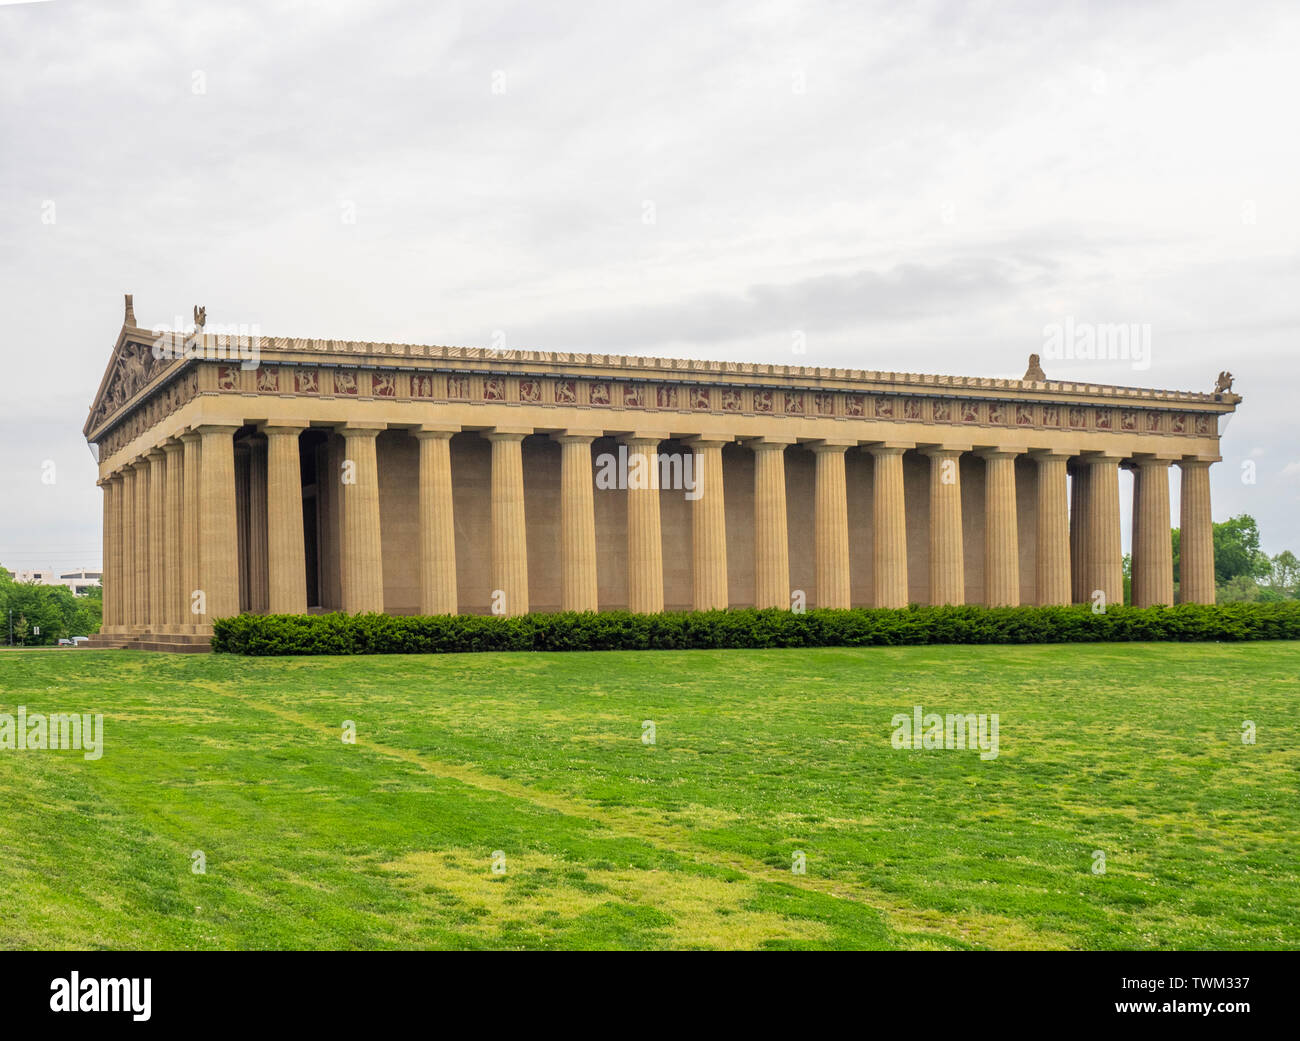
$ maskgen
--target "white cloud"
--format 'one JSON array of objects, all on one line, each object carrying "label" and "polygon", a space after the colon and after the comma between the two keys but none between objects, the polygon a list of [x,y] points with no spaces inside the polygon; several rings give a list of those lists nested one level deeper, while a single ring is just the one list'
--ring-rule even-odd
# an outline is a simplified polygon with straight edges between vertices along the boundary
[{"label": "white cloud", "polygon": [[[1299,137],[1283,130],[1300,87],[1300,17],[1289,3],[1239,6],[1227,20],[1215,3],[1088,6],[786,3],[457,4],[69,2],[0,9],[0,279],[7,308],[0,424],[13,470],[0,476],[7,492],[33,458],[86,456],[79,432],[120,319],[120,293],[134,291],[139,320],[152,325],[205,303],[212,321],[257,322],[266,333],[483,344],[497,328],[520,346],[783,360],[794,328],[808,331],[806,363],[988,375],[1020,372],[1049,321],[1138,322],[1152,325],[1152,369],[1100,365],[1059,375],[1200,390],[1230,367],[1245,398],[1214,472],[1215,515],[1254,512],[1270,550],[1300,546],[1300,521],[1260,483],[1243,489],[1233,468],[1247,450],[1289,451],[1300,265]],[[32,521],[54,531],[53,505],[0,523],[0,558]],[[78,501],[76,542],[96,529],[98,492],[89,484]],[[57,224],[40,222],[44,201],[56,203]],[[339,221],[342,202],[356,205],[356,225]],[[644,201],[654,201],[656,223],[642,223]],[[30,418],[50,419],[30,441]]]}]

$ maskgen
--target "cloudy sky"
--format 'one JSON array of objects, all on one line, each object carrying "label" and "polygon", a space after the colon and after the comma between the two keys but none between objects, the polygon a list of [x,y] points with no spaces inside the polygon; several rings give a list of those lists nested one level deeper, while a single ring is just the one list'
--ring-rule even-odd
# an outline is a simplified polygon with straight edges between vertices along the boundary
[{"label": "cloudy sky", "polygon": [[81,429],[121,321],[121,293],[132,291],[140,324],[171,323],[203,303],[211,323],[255,323],[264,334],[653,354],[1018,377],[1053,323],[1137,323],[1151,332],[1150,362],[1043,359],[1049,377],[1206,391],[1226,367],[1246,400],[1224,433],[1223,462],[1212,470],[1215,519],[1246,511],[1260,519],[1266,550],[1300,549],[1300,359],[1300,141],[1293,114],[1300,87],[1300,10],[1292,3],[726,3],[158,2],[0,3],[0,296],[4,309],[0,398],[0,561],[9,567],[99,565],[100,494]]}]

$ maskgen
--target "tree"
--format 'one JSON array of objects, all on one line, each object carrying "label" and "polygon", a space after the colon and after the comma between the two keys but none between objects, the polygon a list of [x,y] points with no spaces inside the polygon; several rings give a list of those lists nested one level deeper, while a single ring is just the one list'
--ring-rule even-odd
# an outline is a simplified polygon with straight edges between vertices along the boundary
[{"label": "tree", "polygon": [[1286,598],[1295,597],[1300,590],[1300,560],[1289,550],[1285,550],[1271,559],[1269,579],[1269,587]]},{"label": "tree", "polygon": [[[1261,551],[1259,530],[1254,518],[1245,514],[1212,525],[1216,585],[1221,586],[1238,577],[1246,577],[1252,581],[1269,576],[1271,565],[1268,555]],[[1181,532],[1176,528],[1171,530],[1175,581],[1181,584]]]},{"label": "tree", "polygon": [[58,639],[76,635],[89,635],[99,630],[102,619],[102,586],[89,587],[82,595],[75,595],[66,587],[14,582],[6,571],[0,569],[0,642],[9,642],[11,618],[14,644],[31,646],[55,643]]}]

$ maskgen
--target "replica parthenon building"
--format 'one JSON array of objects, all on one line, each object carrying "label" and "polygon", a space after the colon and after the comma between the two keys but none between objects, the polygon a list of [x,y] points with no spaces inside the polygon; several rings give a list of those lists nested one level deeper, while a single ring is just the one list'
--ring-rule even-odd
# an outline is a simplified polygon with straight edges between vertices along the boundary
[{"label": "replica parthenon building", "polygon": [[[1141,606],[1173,602],[1169,466],[1181,470],[1181,600],[1212,603],[1215,593],[1208,466],[1219,459],[1219,420],[1240,402],[1226,379],[1210,394],[1049,381],[1034,363],[1023,381],[809,367],[282,338],[261,338],[255,365],[234,341],[205,330],[200,309],[194,333],[155,333],[137,325],[128,295],[125,319],[84,431],[98,452],[104,531],[104,634],[121,642],[203,636],[213,619],[238,613],[329,610],[422,613],[791,606],[792,597],[823,607],[920,603],[1047,604],[1122,599],[1120,468],[1134,471],[1133,600]],[[615,481],[601,480],[610,459],[628,463]],[[667,486],[685,473],[687,488]]]}]

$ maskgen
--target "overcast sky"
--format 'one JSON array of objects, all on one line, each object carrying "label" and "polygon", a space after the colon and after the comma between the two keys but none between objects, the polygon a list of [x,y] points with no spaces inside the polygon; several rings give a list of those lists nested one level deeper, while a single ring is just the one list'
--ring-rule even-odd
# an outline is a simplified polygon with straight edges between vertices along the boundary
[{"label": "overcast sky", "polygon": [[1213,481],[1215,520],[1248,511],[1260,520],[1266,550],[1300,549],[1300,360],[1300,134],[1300,7],[1293,3],[628,3],[51,2],[0,6],[0,297],[4,310],[0,396],[0,561],[9,567],[99,565],[100,494],[81,430],[121,321],[123,292],[133,292],[140,324],[170,323],[205,304],[210,323],[255,323],[264,334],[648,354],[1018,377],[1052,323],[1137,323],[1150,328],[1151,363],[1043,359],[1048,377],[1208,391],[1220,369],[1230,368],[1246,401],[1227,427]]}]

